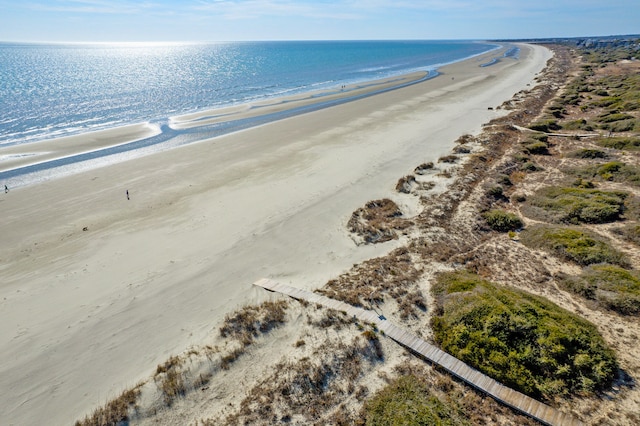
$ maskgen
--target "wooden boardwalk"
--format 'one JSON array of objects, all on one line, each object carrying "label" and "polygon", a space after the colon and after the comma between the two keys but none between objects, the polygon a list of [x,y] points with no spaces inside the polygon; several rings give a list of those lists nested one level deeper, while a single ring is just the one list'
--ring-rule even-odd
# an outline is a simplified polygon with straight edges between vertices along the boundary
[{"label": "wooden boardwalk", "polygon": [[261,279],[253,284],[267,290],[284,294],[298,300],[303,300],[343,312],[364,322],[373,324],[387,336],[416,354],[432,363],[440,366],[454,376],[493,398],[498,402],[513,408],[534,419],[544,424],[555,426],[566,425],[571,426],[583,425],[580,421],[565,413],[505,386],[424,340],[378,316],[375,312],[352,306],[345,303],[315,293],[278,283],[268,279]]}]

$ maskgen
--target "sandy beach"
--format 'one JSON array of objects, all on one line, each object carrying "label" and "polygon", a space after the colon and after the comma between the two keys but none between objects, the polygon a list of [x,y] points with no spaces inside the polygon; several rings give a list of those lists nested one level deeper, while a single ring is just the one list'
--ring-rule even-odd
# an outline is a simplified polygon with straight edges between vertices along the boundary
[{"label": "sandy beach", "polygon": [[[5,425],[70,424],[150,373],[168,357],[202,341],[232,309],[264,299],[263,291],[251,286],[254,281],[265,276],[301,288],[314,289],[360,261],[387,252],[401,243],[397,241],[374,246],[356,245],[344,226],[354,210],[369,200],[389,196],[410,216],[418,208],[416,199],[393,191],[397,180],[419,164],[448,154],[459,135],[478,132],[482,124],[502,113],[496,107],[533,82],[552,54],[545,47],[522,44],[519,59],[503,58],[489,67],[478,66],[505,52],[498,51],[442,68],[440,77],[409,86],[136,159],[16,189],[1,195],[0,300],[0,411]],[[256,113],[254,108],[239,108],[179,118],[172,125],[187,128],[228,117],[239,118]],[[99,143],[109,146],[155,131],[139,125],[126,134],[111,134]],[[86,141],[79,137],[62,155],[86,149]],[[283,103],[264,105],[265,111],[278,111]],[[53,146],[42,145],[49,156],[59,155]],[[304,97],[288,105],[315,102]]]}]

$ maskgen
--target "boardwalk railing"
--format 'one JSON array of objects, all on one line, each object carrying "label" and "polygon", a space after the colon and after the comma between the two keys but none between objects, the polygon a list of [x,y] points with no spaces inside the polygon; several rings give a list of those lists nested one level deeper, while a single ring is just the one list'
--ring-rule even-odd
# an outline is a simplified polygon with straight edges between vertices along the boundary
[{"label": "boardwalk railing", "polygon": [[280,293],[296,299],[318,304],[343,312],[364,322],[373,324],[387,336],[416,354],[432,363],[440,366],[451,374],[501,403],[545,424],[553,426],[574,426],[583,425],[580,421],[567,414],[508,387],[475,369],[417,336],[395,325],[374,312],[353,306],[315,293],[278,283],[268,279],[261,279],[253,284],[267,290]]}]

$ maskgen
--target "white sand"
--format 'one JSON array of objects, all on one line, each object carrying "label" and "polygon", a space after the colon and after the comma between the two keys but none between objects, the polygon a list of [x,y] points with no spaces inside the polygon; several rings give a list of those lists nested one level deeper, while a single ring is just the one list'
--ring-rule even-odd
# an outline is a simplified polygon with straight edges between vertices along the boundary
[{"label": "white sand", "polygon": [[355,246],[344,228],[351,212],[368,200],[392,195],[397,180],[423,161],[434,161],[450,151],[455,139],[465,133],[474,133],[497,113],[486,108],[497,106],[530,83],[551,55],[541,46],[522,46],[521,60],[505,59],[493,66],[480,69],[477,59],[444,68],[445,75],[424,83],[153,155],[0,194],[2,208],[0,262],[0,409],[3,425],[69,424],[151,373],[157,364],[199,342],[236,306],[261,300],[264,291],[250,286],[257,278],[268,277],[303,288],[316,288],[357,262],[390,250],[396,242],[376,247]]}]

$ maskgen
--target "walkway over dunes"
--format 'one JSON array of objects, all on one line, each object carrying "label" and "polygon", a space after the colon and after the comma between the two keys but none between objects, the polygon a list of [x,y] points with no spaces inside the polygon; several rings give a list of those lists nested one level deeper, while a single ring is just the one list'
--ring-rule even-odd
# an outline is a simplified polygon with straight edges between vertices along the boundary
[{"label": "walkway over dunes", "polygon": [[387,336],[419,356],[434,364],[438,365],[457,378],[492,397],[497,401],[547,425],[556,426],[566,426],[582,425],[581,422],[569,415],[510,388],[505,386],[424,340],[413,334],[396,326],[384,318],[371,311],[349,305],[343,302],[304,290],[278,283],[268,279],[261,279],[253,284],[267,290],[280,293],[296,299],[318,304],[339,311],[345,312],[363,322],[373,324]]}]

